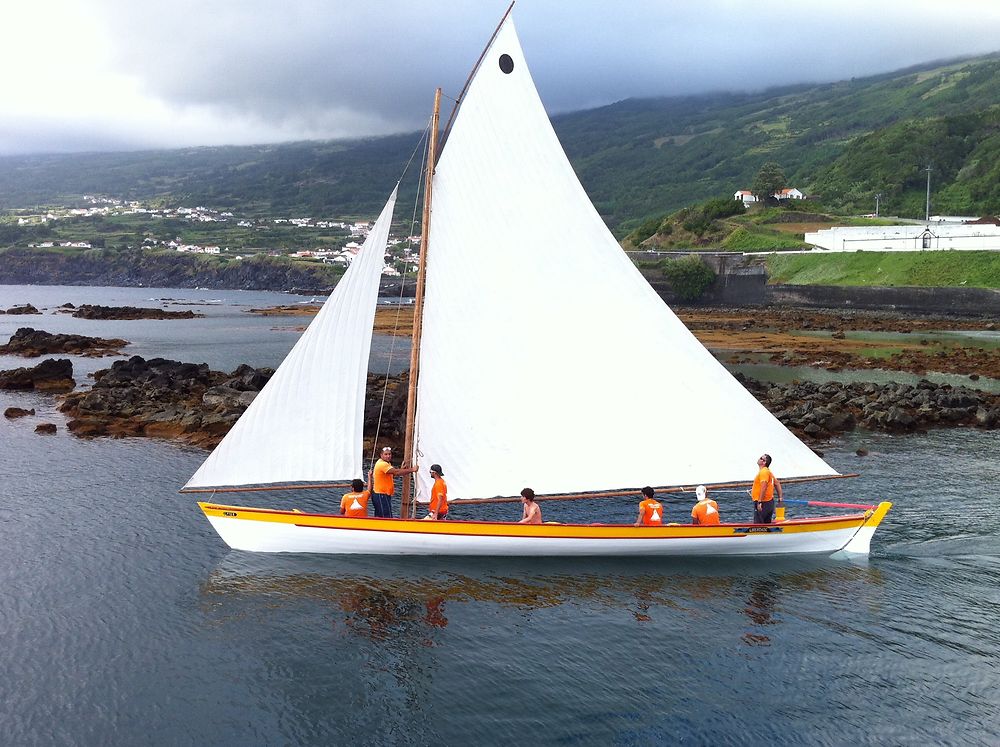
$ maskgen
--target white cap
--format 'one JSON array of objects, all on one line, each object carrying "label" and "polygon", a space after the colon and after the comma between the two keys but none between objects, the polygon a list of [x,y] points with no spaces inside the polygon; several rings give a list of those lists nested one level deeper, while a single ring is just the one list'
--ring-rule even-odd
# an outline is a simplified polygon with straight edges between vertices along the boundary
[{"label": "white cap", "polygon": [[705,499],[707,491],[704,485],[699,485],[696,489],[696,494],[699,501]]}]

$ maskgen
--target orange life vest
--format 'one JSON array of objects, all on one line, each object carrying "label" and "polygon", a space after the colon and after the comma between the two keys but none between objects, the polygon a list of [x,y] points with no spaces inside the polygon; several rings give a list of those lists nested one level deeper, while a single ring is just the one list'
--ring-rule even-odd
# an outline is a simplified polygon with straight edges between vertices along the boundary
[{"label": "orange life vest", "polygon": [[448,512],[447,493],[447,486],[443,478],[439,477],[435,479],[432,489],[429,510],[433,512],[439,517],[445,516]]},{"label": "orange life vest", "polygon": [[368,515],[367,510],[367,505],[369,498],[369,491],[364,491],[356,493],[352,492],[344,495],[341,502],[341,508],[345,515],[351,517],[365,517]]},{"label": "orange life vest", "polygon": [[645,499],[640,504],[640,511],[642,512],[641,523],[648,526],[659,526],[663,525],[663,512],[662,505],[658,502],[652,499]]},{"label": "orange life vest", "polygon": [[721,522],[716,501],[710,499],[706,499],[698,502],[693,508],[691,513],[692,517],[696,519],[699,525],[717,525]]}]

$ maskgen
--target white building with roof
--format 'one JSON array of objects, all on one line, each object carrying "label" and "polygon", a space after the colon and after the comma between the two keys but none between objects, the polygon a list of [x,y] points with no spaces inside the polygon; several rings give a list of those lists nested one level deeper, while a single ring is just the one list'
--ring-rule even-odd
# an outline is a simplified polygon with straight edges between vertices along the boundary
[{"label": "white building with roof", "polygon": [[1000,251],[1000,226],[991,223],[972,224],[941,223],[891,226],[834,227],[804,234],[804,241],[820,249],[842,252],[861,251],[967,250],[985,250]]}]

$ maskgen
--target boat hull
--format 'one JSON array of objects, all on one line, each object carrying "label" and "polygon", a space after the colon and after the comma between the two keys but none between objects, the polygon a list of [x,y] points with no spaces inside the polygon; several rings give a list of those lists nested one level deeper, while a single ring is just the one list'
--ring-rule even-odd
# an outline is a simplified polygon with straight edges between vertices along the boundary
[{"label": "boat hull", "polygon": [[620,557],[639,556],[677,556],[690,557],[822,554],[868,555],[873,532],[892,505],[886,501],[869,511],[844,516],[798,519],[770,525],[726,524],[715,526],[671,525],[660,527],[636,527],[628,525],[574,524],[521,525],[516,523],[358,518],[199,503],[210,523],[231,548],[245,551],[342,554],[565,557],[582,556]]}]

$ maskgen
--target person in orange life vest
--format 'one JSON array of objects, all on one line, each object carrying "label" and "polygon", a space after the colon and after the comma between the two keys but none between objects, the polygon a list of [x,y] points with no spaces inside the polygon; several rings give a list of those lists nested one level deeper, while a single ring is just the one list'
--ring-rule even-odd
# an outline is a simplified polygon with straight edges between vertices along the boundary
[{"label": "person in orange life vest", "polygon": [[373,477],[373,501],[375,517],[386,518],[392,518],[392,499],[394,492],[394,476],[410,474],[416,471],[417,467],[407,467],[405,462],[398,468],[393,468],[391,462],[393,450],[389,447],[382,447],[381,456],[372,469]]},{"label": "person in orange life vest", "polygon": [[429,518],[436,520],[446,520],[448,514],[447,487],[441,466],[437,464],[433,464],[430,468],[430,474],[435,479],[431,490],[431,497],[429,507]]},{"label": "person in orange life vest", "polygon": [[717,503],[708,497],[706,487],[700,484],[696,489],[696,494],[698,501],[691,511],[692,523],[700,525],[717,525],[721,522]]},{"label": "person in orange life vest", "polygon": [[364,483],[359,479],[352,480],[352,492],[345,494],[342,498],[340,506],[340,515],[345,515],[349,517],[368,517],[367,507],[371,491],[371,481],[369,472],[369,482],[367,489]]},{"label": "person in orange life vest", "polygon": [[663,526],[663,509],[661,504],[654,499],[654,492],[651,486],[647,486],[642,488],[641,492],[644,498],[639,505],[639,512],[634,526]]},{"label": "person in orange life vest", "polygon": [[770,469],[772,460],[769,454],[764,454],[757,461],[759,469],[758,473],[754,480],[750,493],[754,507],[754,513],[753,524],[770,524],[774,516],[775,494],[780,505],[783,495],[780,482]]},{"label": "person in orange life vest", "polygon": [[523,510],[523,518],[517,523],[534,524],[541,524],[542,520],[540,507],[535,501],[535,496],[534,491],[530,488],[525,488],[521,491]]}]

